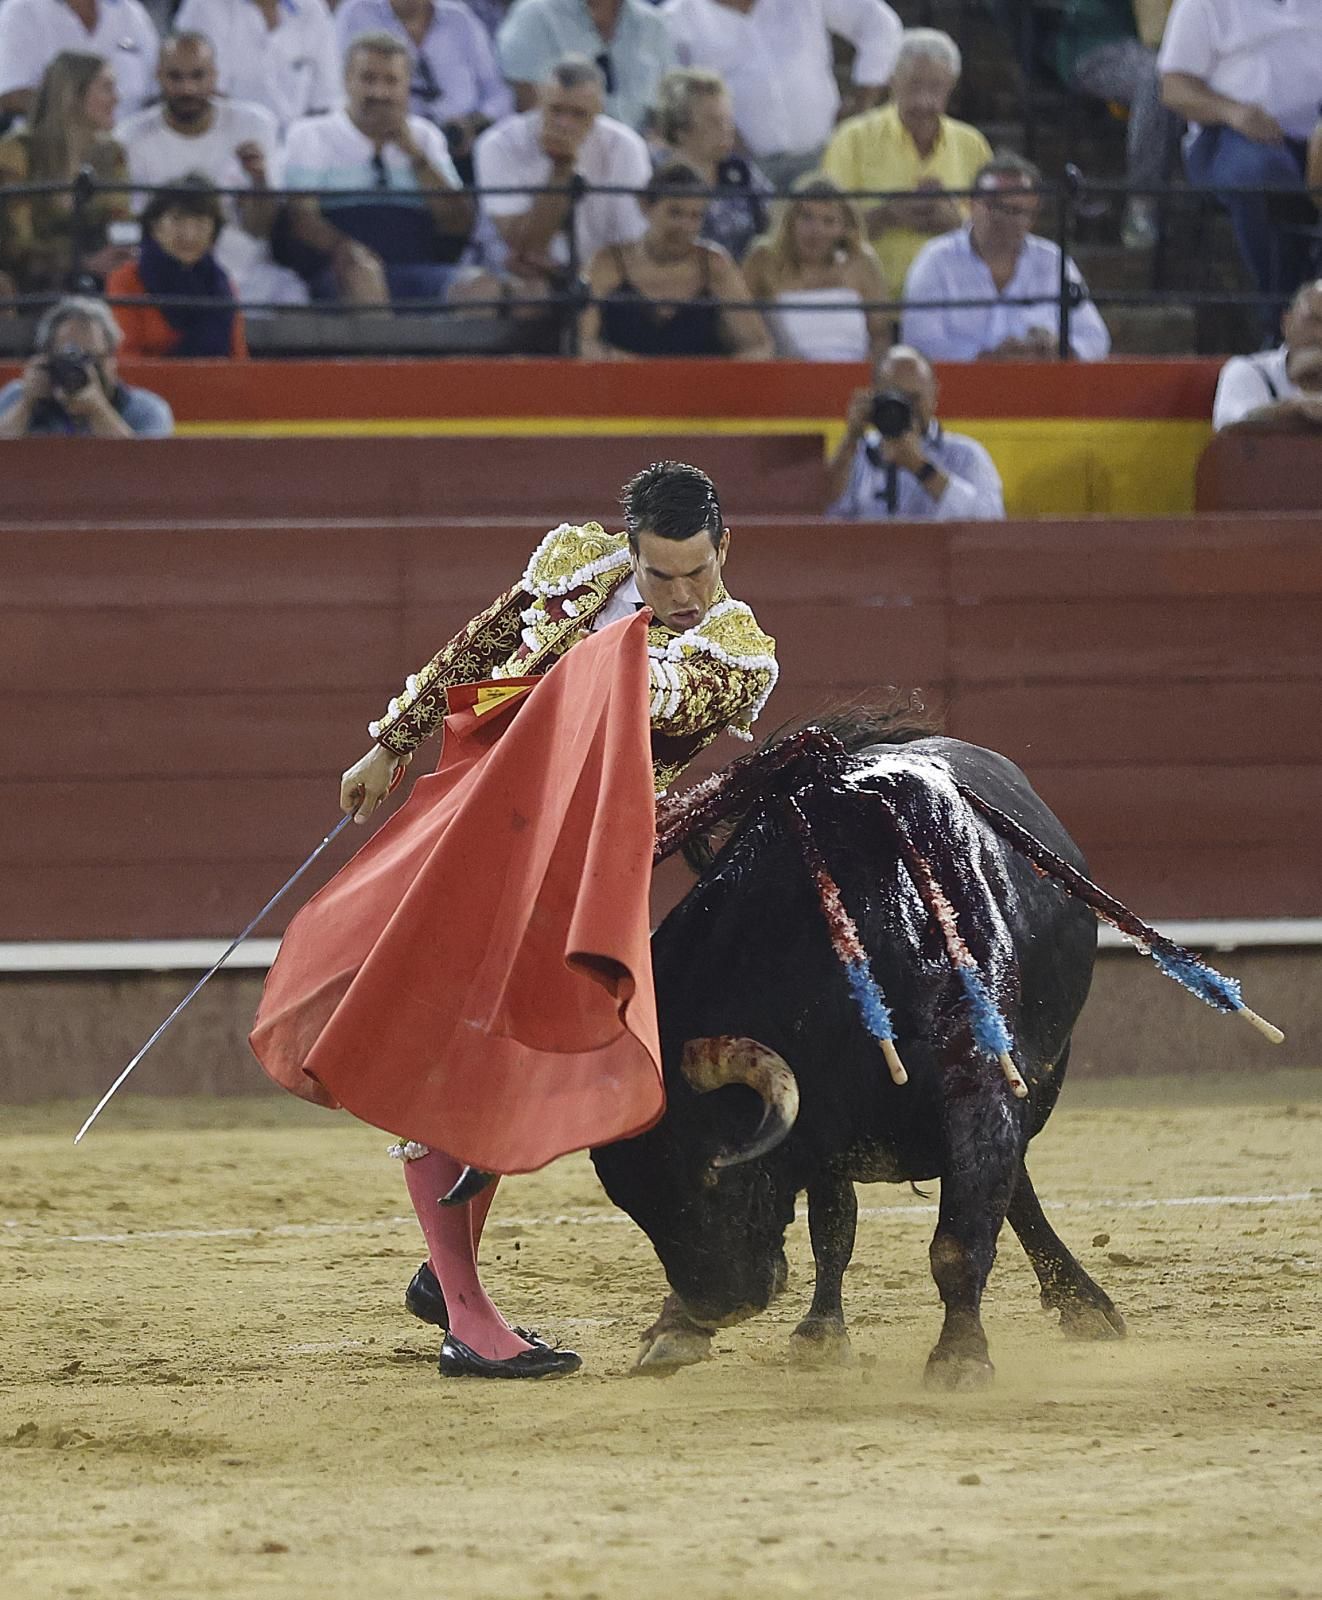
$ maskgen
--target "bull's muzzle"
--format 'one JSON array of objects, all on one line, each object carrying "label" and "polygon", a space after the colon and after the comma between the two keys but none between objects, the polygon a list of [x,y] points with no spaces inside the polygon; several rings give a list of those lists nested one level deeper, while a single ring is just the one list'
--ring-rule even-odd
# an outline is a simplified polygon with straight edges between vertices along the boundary
[{"label": "bull's muzzle", "polygon": [[759,1042],[748,1037],[716,1036],[687,1041],[681,1059],[681,1072],[698,1093],[706,1093],[729,1084],[742,1084],[755,1090],[763,1100],[765,1109],[760,1123],[750,1139],[740,1147],[719,1152],[711,1161],[714,1168],[725,1168],[755,1159],[776,1148],[791,1131],[799,1111],[799,1093],[794,1073],[782,1057]]}]

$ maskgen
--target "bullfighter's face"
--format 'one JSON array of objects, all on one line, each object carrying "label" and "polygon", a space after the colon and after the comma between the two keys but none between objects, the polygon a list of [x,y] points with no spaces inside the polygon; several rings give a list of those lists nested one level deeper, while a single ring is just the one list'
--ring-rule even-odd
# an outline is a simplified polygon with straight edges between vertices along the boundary
[{"label": "bullfighter's face", "polygon": [[697,626],[710,610],[717,594],[729,544],[728,529],[722,532],[719,544],[714,544],[705,528],[687,539],[669,539],[641,529],[631,550],[631,561],[640,596],[653,612],[657,621],[679,634]]}]

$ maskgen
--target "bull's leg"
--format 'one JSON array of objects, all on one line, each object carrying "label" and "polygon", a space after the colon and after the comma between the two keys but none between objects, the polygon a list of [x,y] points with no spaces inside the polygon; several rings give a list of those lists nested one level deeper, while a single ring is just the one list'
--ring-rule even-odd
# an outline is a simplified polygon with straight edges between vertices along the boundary
[{"label": "bull's leg", "polygon": [[641,1346],[631,1373],[651,1376],[666,1376],[684,1366],[709,1359],[711,1352],[712,1330],[700,1326],[689,1317],[679,1296],[672,1293],[666,1297],[659,1317],[641,1336]]},{"label": "bull's leg", "polygon": [[988,1093],[982,1083],[970,1083],[958,1067],[950,1071],[938,1224],[929,1249],[931,1270],[946,1311],[941,1334],[929,1357],[925,1377],[931,1388],[962,1389],[986,1386],[994,1374],[980,1317],[981,1298],[995,1258],[997,1237],[1002,1227],[1019,1165],[1017,1121],[1008,1112],[1000,1089]]},{"label": "bull's leg", "polygon": [[808,1221],[816,1272],[813,1298],[808,1313],[791,1335],[791,1351],[796,1357],[816,1362],[847,1360],[850,1353],[842,1306],[842,1279],[851,1259],[855,1241],[858,1209],[854,1185],[847,1179],[824,1176],[808,1187]]},{"label": "bull's leg", "polygon": [[1060,1327],[1067,1337],[1083,1339],[1107,1339],[1125,1336],[1125,1321],[1105,1291],[1087,1273],[1053,1229],[1043,1211],[1025,1165],[1021,1162],[1006,1218],[1023,1247],[1039,1280],[1043,1307],[1060,1312]]}]

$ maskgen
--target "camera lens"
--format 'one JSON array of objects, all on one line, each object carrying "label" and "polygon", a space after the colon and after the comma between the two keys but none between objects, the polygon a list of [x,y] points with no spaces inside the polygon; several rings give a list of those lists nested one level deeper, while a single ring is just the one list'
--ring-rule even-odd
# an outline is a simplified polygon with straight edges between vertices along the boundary
[{"label": "camera lens", "polygon": [[46,367],[53,388],[64,393],[75,393],[85,385],[89,378],[91,369],[89,359],[79,350],[62,350],[51,355],[47,360]]},{"label": "camera lens", "polygon": [[883,438],[890,439],[898,438],[910,430],[913,424],[913,412],[909,397],[896,391],[882,391],[875,394],[872,399],[871,416],[872,425]]}]

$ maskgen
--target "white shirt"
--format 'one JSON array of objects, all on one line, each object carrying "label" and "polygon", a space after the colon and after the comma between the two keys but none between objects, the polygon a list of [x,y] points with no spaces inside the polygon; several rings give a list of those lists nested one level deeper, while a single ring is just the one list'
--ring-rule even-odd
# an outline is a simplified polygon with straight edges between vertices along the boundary
[{"label": "white shirt", "polygon": [[496,36],[502,67],[509,80],[540,84],[556,61],[569,54],[582,55],[601,64],[604,56],[609,63],[610,88],[604,105],[607,114],[636,128],[641,128],[654,102],[660,79],[678,63],[670,31],[652,5],[640,0],[624,0],[610,41],[602,40],[583,0],[515,0]]},{"label": "white shirt", "polygon": [[[376,144],[353,123],[346,109],[301,120],[289,130],[284,153],[285,183],[292,189],[357,190],[371,191],[377,187],[373,163]],[[410,113],[407,118],[408,129],[422,154],[454,190],[462,187],[444,136],[433,123]],[[411,159],[395,144],[385,146],[381,154],[390,182],[381,195],[390,204],[419,202],[425,204]]]},{"label": "white shirt", "polygon": [[175,31],[199,31],[213,44],[217,62],[219,91],[226,96],[263,105],[275,115],[282,131],[298,118],[337,108],[343,101],[342,69],[333,21],[325,0],[281,0],[276,29],[268,30],[264,16],[253,0],[184,0],[175,20]]},{"label": "white shirt", "polygon": [[[552,162],[542,149],[540,139],[540,112],[535,110],[509,117],[481,134],[473,147],[477,189],[511,187],[524,182],[537,187],[550,183]],[[646,143],[634,130],[604,115],[599,116],[580,147],[576,170],[589,185],[617,185],[642,191],[649,182],[652,166]],[[645,219],[633,195],[589,195],[576,205],[576,238],[580,267],[585,271],[598,249],[635,241],[646,229]],[[491,218],[516,217],[531,209],[534,195],[481,195],[483,208]],[[562,233],[552,241],[550,255],[562,264],[569,260],[567,242]]]},{"label": "white shirt", "polygon": [[64,0],[6,0],[0,7],[0,95],[38,85],[48,64],[63,50],[100,54],[114,70],[120,114],[133,113],[156,93],[155,76],[160,37],[139,0],[100,0],[96,26],[90,34]]},{"label": "white shirt", "polygon": [[1213,91],[1240,102],[1257,105],[1274,117],[1288,136],[1307,140],[1318,120],[1322,91],[1322,0],[1176,0],[1165,29],[1158,58],[1159,71],[1187,74],[1203,81]]},{"label": "white shirt", "polygon": [[633,616],[644,603],[634,575],[630,572],[628,578],[614,589],[590,626],[589,632],[596,632],[613,623]]},{"label": "white shirt", "polygon": [[1230,358],[1220,373],[1213,406],[1213,427],[1218,431],[1241,420],[1253,411],[1278,401],[1298,398],[1301,392],[1286,371],[1288,349],[1283,345],[1271,351]]},{"label": "white shirt", "polygon": [[831,31],[855,44],[854,83],[864,87],[888,83],[899,51],[903,23],[883,0],[759,0],[746,15],[710,0],[666,0],[660,11],[671,28],[682,64],[716,70],[732,93],[737,128],[747,149],[755,156],[805,152],[824,146],[831,134],[839,107],[839,93],[834,71]]},{"label": "white shirt", "polygon": [[[241,143],[254,142],[262,149],[271,187],[280,187],[281,177],[278,161],[278,126],[274,115],[264,107],[236,101],[215,100],[211,128],[195,137],[179,133],[167,123],[163,106],[141,111],[117,125],[114,136],[125,149],[130,178],[149,186],[165,186],[189,171],[202,173],[220,188],[248,189],[250,182],[234,152]],[[269,259],[266,241],[251,236],[238,225],[235,200],[227,198],[222,202],[228,220],[216,244],[216,258],[241,288],[250,268]],[[135,210],[140,210],[146,196],[134,196]]]},{"label": "white shirt", "polygon": [[1005,517],[1001,479],[989,452],[977,441],[961,434],[947,433],[934,421],[929,427],[923,446],[923,455],[945,474],[948,482],[938,500],[932,497],[913,473],[870,459],[868,439],[861,440],[855,452],[844,494],[826,511],[828,516],[861,521],[918,521],[1001,520]]},{"label": "white shirt", "polygon": [[433,0],[432,21],[419,47],[398,18],[388,0],[342,0],[335,14],[336,31],[343,50],[362,33],[384,31],[406,44],[412,64],[411,110],[440,126],[477,113],[490,123],[512,113],[515,98],[501,75],[490,36],[467,7],[450,0]]},{"label": "white shirt", "polygon": [[[972,361],[1011,337],[1023,339],[1033,327],[1045,327],[1058,334],[1060,250],[1056,244],[1035,234],[1027,236],[1013,275],[1004,290],[998,290],[986,262],[975,252],[968,225],[932,239],[922,247],[911,266],[904,285],[900,341],[917,347],[930,361]],[[1070,344],[1073,355],[1080,360],[1103,360],[1110,350],[1110,335],[1095,305],[1086,297],[1070,311]],[[978,299],[995,303],[959,309],[920,309],[923,301]],[[1071,259],[1067,264],[1069,280],[1083,288],[1083,280]],[[1023,305],[1005,304],[1018,298],[1037,302]]]}]

